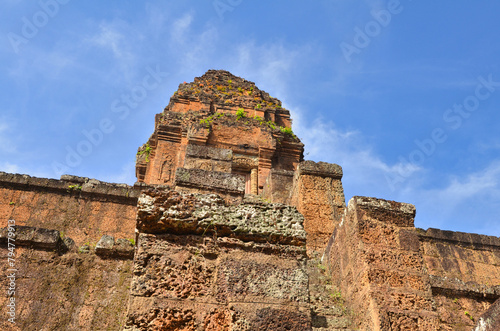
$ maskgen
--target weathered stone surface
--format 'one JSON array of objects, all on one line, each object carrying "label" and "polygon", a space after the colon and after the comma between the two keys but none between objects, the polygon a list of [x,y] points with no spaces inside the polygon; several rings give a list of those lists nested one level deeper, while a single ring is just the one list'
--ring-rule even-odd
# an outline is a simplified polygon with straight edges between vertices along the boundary
[{"label": "weathered stone surface", "polygon": [[226,192],[237,194],[245,194],[245,184],[244,180],[241,176],[233,174],[221,172],[201,170],[202,169],[192,169],[178,168],[176,172],[175,186],[179,186],[194,187],[201,190],[205,189],[217,191]]},{"label": "weathered stone surface", "polygon": [[[305,218],[304,227],[307,234],[307,246],[310,253],[323,251],[334,229],[340,222],[345,206],[345,199],[339,173],[342,169],[334,164],[320,163],[316,163],[312,161],[301,162],[303,168],[311,171],[296,171],[293,181],[293,186],[290,198],[290,204],[296,207]],[[338,175],[331,175],[336,172]]]},{"label": "weathered stone surface", "polygon": [[110,251],[113,249],[114,243],[114,238],[111,236],[107,235],[103,235],[99,241],[97,243],[95,249],[97,254]]},{"label": "weathered stone surface", "polygon": [[175,308],[169,308],[163,309],[157,308],[153,308],[146,314],[140,315],[130,314],[126,327],[122,330],[143,330],[147,331],[151,330],[160,331],[158,330],[172,331],[176,330],[193,331],[199,330],[194,318],[194,311],[187,309],[186,310]]},{"label": "weathered stone surface", "polygon": [[[100,259],[94,254],[81,254],[71,252],[63,255],[47,250],[32,249],[27,246],[20,246],[15,248],[16,258],[16,326],[21,330],[33,330],[37,329],[56,330],[121,330],[120,323],[125,320],[130,281],[132,274],[132,260],[124,260]],[[7,276],[11,273],[6,258],[0,261],[0,287],[7,289]],[[6,307],[8,298],[6,292],[0,296],[0,307]],[[2,245],[0,252],[1,256],[7,256],[7,248]],[[2,316],[7,316],[6,311],[2,308]],[[16,330],[10,326],[2,330]]]},{"label": "weathered stone surface", "polygon": [[[133,238],[136,219],[136,210],[137,198],[143,187],[132,187],[121,184],[103,183],[99,184],[84,177],[64,176],[62,180],[48,179],[0,172],[0,219],[4,220],[3,227],[10,218],[16,220],[16,225],[59,230],[61,237],[71,237],[79,247],[86,243],[95,245],[104,233],[117,237],[126,238]],[[89,183],[87,186],[83,187],[85,183]]]},{"label": "weathered stone surface", "polygon": [[354,319],[355,326],[365,329],[391,330],[396,329],[427,330],[437,330],[439,326],[438,316],[435,310],[430,282],[420,252],[420,244],[416,230],[412,227],[415,210],[412,205],[365,197],[354,197],[349,201],[349,205],[341,223],[334,231],[328,252],[332,280],[341,290],[353,310],[366,312]]},{"label": "weathered stone surface", "polygon": [[290,197],[291,192],[293,188],[293,184],[294,172],[289,170],[281,170],[271,169],[270,175],[267,179],[262,195],[264,198],[268,199],[272,202],[279,203],[289,203]]},{"label": "weathered stone surface", "polygon": [[130,240],[124,239],[118,239],[115,241],[114,237],[107,235],[103,235],[97,244],[96,243],[95,252],[96,254],[102,257],[127,258],[132,259],[134,254],[134,247]]},{"label": "weathered stone surface", "polygon": [[494,304],[491,305],[488,310],[483,313],[479,318],[475,328],[474,327],[473,331],[494,331],[500,329],[500,299],[497,299]]},{"label": "weathered stone surface", "polygon": [[208,146],[188,145],[186,149],[186,156],[189,156],[198,158],[218,160],[227,161],[231,161],[233,156],[232,150],[228,149],[216,148]]},{"label": "weathered stone surface", "polygon": [[279,204],[255,204],[225,205],[224,201],[217,195],[203,195],[183,194],[173,191],[163,192],[151,190],[143,193],[139,199],[137,228],[142,232],[153,233],[217,234],[219,236],[228,236],[251,241],[282,243],[297,245],[305,245],[305,232],[302,225],[303,217],[292,207]]},{"label": "weathered stone surface", "polygon": [[[34,248],[43,249],[56,250],[60,248],[61,243],[60,232],[56,230],[25,226],[14,226],[15,231],[13,231],[15,235],[14,239],[15,239],[12,243],[16,245],[26,246],[30,246]],[[8,239],[8,228],[2,228],[0,231],[0,242],[6,243]]]},{"label": "weathered stone surface", "polygon": [[257,311],[257,316],[252,322],[256,330],[269,330],[284,331],[288,330],[295,331],[303,331],[312,330],[311,326],[310,317],[304,313],[282,309],[263,308]]},{"label": "weathered stone surface", "polygon": [[330,163],[322,162],[317,162],[306,160],[299,163],[297,167],[297,171],[299,175],[309,175],[325,177],[332,177],[337,179],[341,179],[343,175],[342,169],[339,165]]},{"label": "weathered stone surface", "polygon": [[423,237],[427,237],[423,240],[429,240],[447,242],[457,244],[461,246],[479,249],[491,250],[492,249],[496,250],[500,250],[500,238],[494,236],[480,235],[469,233],[449,231],[432,228],[428,228],[430,229],[424,230],[420,229],[419,234]]},{"label": "weathered stone surface", "polygon": [[365,211],[369,216],[385,222],[392,223],[395,225],[400,226],[413,227],[416,210],[414,206],[410,204],[368,197],[362,197],[354,196],[349,203],[351,206],[351,201],[355,200],[356,206]]},{"label": "weathered stone surface", "polygon": [[[266,243],[245,242],[235,238],[191,235],[161,234],[148,234],[140,233],[137,253],[135,257],[134,276],[130,293],[133,299],[129,308],[128,329],[145,329],[154,325],[152,309],[157,313],[167,310],[175,305],[176,309],[193,312],[188,319],[183,317],[177,322],[188,323],[194,327],[217,327],[223,330],[256,330],[255,325],[260,325],[263,330],[281,330],[291,326],[293,331],[310,325],[310,318],[308,314],[308,279],[305,267],[305,250],[299,247]],[[272,311],[289,319],[280,323],[265,311]],[[270,328],[264,327],[268,321]]]},{"label": "weathered stone surface", "polygon": [[471,281],[467,282],[467,283],[457,278],[453,278],[441,277],[430,274],[430,282],[434,293],[445,293],[449,296],[463,296],[471,298],[475,297],[482,298],[492,299],[496,299],[500,297],[500,285],[488,286]]}]

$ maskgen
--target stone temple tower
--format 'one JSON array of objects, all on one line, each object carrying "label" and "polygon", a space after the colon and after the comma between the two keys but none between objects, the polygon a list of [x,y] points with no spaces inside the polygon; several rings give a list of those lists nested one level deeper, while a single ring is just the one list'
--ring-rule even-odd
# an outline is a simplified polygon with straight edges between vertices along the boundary
[{"label": "stone temple tower", "polygon": [[195,193],[217,193],[230,203],[238,203],[247,194],[257,195],[267,202],[292,204],[305,216],[305,229],[308,234],[308,248],[324,248],[345,206],[344,196],[341,182],[342,170],[339,166],[320,162],[303,161],[304,145],[293,132],[289,110],[283,108],[280,100],[272,97],[253,83],[222,70],[209,70],[203,76],[194,78],[194,82],[181,84],[162,113],[156,115],[154,132],[146,144],[139,148],[137,155],[136,174],[138,182],[165,185],[180,192]]},{"label": "stone temple tower", "polygon": [[[139,149],[136,170],[138,181],[150,184],[159,184],[174,185],[176,176],[186,173],[190,173],[191,169],[225,173],[228,179],[234,176],[239,176],[245,179],[245,193],[258,194],[263,192],[266,184],[270,184],[271,169],[276,170],[294,171],[303,156],[303,145],[291,130],[290,112],[281,106],[281,102],[255,86],[255,84],[221,70],[209,70],[205,75],[196,78],[192,83],[180,84],[163,113],[157,115],[155,121],[155,130],[148,142]],[[188,184],[183,181],[178,180],[177,184]]]}]

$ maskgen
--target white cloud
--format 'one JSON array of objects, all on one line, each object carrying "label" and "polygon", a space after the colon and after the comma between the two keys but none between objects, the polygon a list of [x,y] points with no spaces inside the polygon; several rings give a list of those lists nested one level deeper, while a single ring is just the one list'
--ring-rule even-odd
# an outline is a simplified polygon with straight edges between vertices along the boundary
[{"label": "white cloud", "polygon": [[193,19],[193,15],[186,13],[181,17],[174,21],[172,25],[170,34],[171,40],[177,43],[182,44],[186,43],[186,41],[189,41],[191,36],[185,37],[188,32]]},{"label": "white cloud", "polygon": [[93,37],[91,41],[95,44],[107,49],[111,50],[115,57],[115,58],[120,59],[131,56],[126,48],[125,44],[124,46],[125,39],[124,35],[118,31],[116,24],[106,22],[102,22],[99,26],[99,33]]},{"label": "white cloud", "polygon": [[136,182],[135,171],[135,161],[130,161],[123,165],[120,172],[107,176],[104,180],[108,182],[115,183],[125,183],[131,185],[132,185]]},{"label": "white cloud", "polygon": [[4,162],[0,163],[0,171],[6,172],[9,173],[19,173],[20,171],[18,166],[12,163],[8,162]]},{"label": "white cloud", "polygon": [[415,166],[409,167],[401,162],[391,163],[386,162],[374,151],[367,138],[357,131],[344,131],[337,129],[333,122],[317,119],[310,124],[300,119],[307,113],[300,109],[296,117],[298,124],[295,130],[306,146],[306,153],[305,158],[339,164],[344,170],[344,186],[348,188],[352,195],[367,195],[385,198],[398,193],[393,191],[387,178],[395,178],[403,169],[408,179],[404,186],[398,189],[403,190],[412,183],[412,178],[423,169]]},{"label": "white cloud", "polygon": [[1,117],[0,120],[0,153],[11,154],[15,153],[17,150],[17,148],[12,138],[12,121],[7,120],[5,117]]},{"label": "white cloud", "polygon": [[141,47],[140,43],[143,37],[138,31],[140,30],[124,21],[117,19],[111,21],[103,21],[98,24],[97,31],[92,35],[84,39],[83,47],[96,47],[107,51],[112,57],[114,61],[112,62],[117,68],[109,68],[109,72],[114,69],[114,78],[116,81],[116,73],[123,77],[126,82],[132,82],[137,65],[137,58],[142,53],[136,49]]},{"label": "white cloud", "polygon": [[500,199],[500,160],[495,160],[483,169],[463,176],[460,178],[456,176],[450,177],[448,183],[445,187],[434,189],[421,189],[412,193],[418,197],[418,200],[422,201],[424,204],[438,206],[436,212],[444,217],[448,216],[455,212],[459,208],[473,201],[482,197],[489,197],[489,199]]}]

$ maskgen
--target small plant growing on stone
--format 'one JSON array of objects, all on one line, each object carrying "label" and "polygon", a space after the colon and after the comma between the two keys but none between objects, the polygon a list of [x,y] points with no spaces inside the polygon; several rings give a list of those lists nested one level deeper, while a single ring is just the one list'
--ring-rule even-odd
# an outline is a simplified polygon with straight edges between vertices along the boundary
[{"label": "small plant growing on stone", "polygon": [[276,123],[275,123],[271,121],[268,121],[264,123],[266,124],[266,125],[273,130],[277,129],[276,128]]},{"label": "small plant growing on stone", "polygon": [[261,109],[262,107],[262,105],[261,104],[257,104],[255,108],[256,109]]},{"label": "small plant growing on stone", "polygon": [[465,311],[464,314],[468,317],[470,317],[468,318],[472,321],[474,321],[474,319],[471,314],[467,311]]},{"label": "small plant growing on stone", "polygon": [[222,113],[216,112],[216,113],[204,119],[202,119],[200,120],[200,124],[205,125],[205,127],[208,129],[206,130],[210,130],[210,126],[214,119],[218,119],[224,116],[224,113]]},{"label": "small plant growing on stone", "polygon": [[16,203],[12,201],[8,203],[10,204],[8,205],[14,205]]},{"label": "small plant growing on stone", "polygon": [[237,119],[238,120],[242,118],[246,117],[246,114],[243,108],[238,108],[236,113]]},{"label": "small plant growing on stone", "polygon": [[131,242],[130,243],[134,246],[135,246],[135,239],[131,238],[127,240]]},{"label": "small plant growing on stone", "polygon": [[254,119],[258,121],[259,121],[259,125],[262,125],[264,121],[265,120],[261,117],[256,115],[255,117],[254,115]]},{"label": "small plant growing on stone", "polygon": [[70,190],[82,190],[82,186],[80,185],[69,185],[68,188]]},{"label": "small plant growing on stone", "polygon": [[342,296],[340,291],[334,290],[336,291],[334,291],[330,293],[330,297],[335,300],[338,301],[342,300]]},{"label": "small plant growing on stone", "polygon": [[138,152],[137,155],[141,155],[145,154],[146,156],[146,163],[150,162],[149,161],[149,157],[152,149],[149,144],[150,143],[146,143],[146,146],[144,150]]},{"label": "small plant growing on stone", "polygon": [[241,87],[238,87],[238,91],[241,93],[243,93],[243,91]]},{"label": "small plant growing on stone", "polygon": [[297,138],[293,132],[291,128],[287,127],[281,127],[280,125],[280,131],[284,133],[285,134],[289,135],[296,139]]}]

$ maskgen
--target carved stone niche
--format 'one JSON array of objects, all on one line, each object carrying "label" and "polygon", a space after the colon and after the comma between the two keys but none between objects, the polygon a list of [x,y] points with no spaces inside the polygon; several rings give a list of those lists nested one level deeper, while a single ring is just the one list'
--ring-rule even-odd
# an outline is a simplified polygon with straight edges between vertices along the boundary
[{"label": "carved stone niche", "polygon": [[258,157],[254,156],[254,157],[247,155],[237,154],[233,154],[232,165],[232,172],[240,175],[244,177],[245,181],[245,193],[258,195],[258,168],[259,162]]},{"label": "carved stone niche", "polygon": [[246,155],[237,154],[233,154],[232,165],[232,167],[233,171],[238,172],[249,172],[252,170],[250,169],[258,168],[258,159],[259,158]]}]

